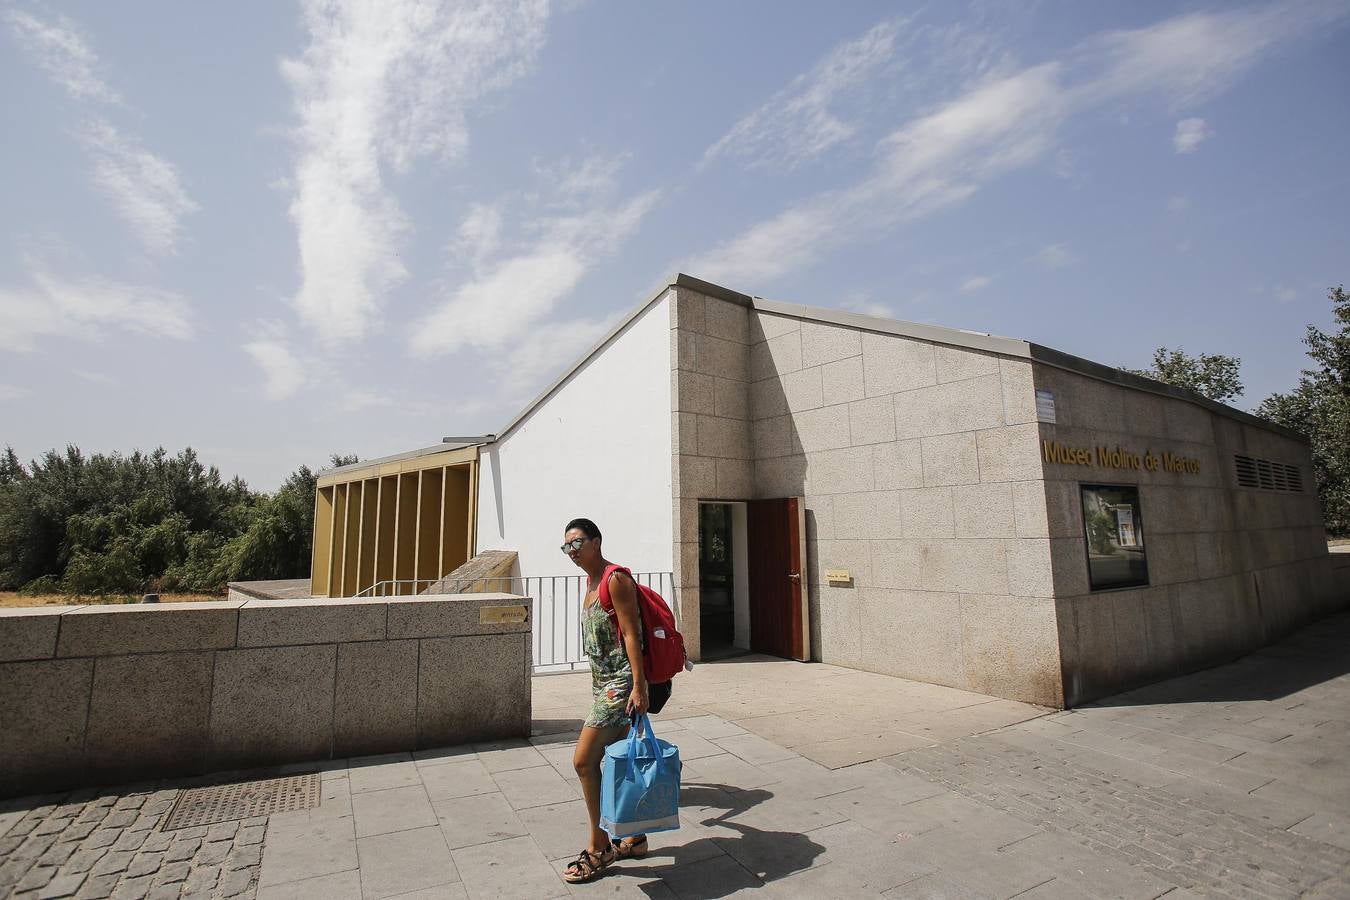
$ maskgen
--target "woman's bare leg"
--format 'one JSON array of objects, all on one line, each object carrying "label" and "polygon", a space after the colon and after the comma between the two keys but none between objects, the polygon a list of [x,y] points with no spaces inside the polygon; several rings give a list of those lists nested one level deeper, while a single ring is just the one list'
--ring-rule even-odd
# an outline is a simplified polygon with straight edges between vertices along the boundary
[{"label": "woman's bare leg", "polygon": [[579,778],[588,813],[590,825],[590,835],[587,849],[598,854],[608,848],[610,841],[608,834],[599,827],[601,796],[601,762],[606,746],[624,737],[628,729],[627,725],[602,728],[587,726],[583,728],[574,753],[574,767]]}]

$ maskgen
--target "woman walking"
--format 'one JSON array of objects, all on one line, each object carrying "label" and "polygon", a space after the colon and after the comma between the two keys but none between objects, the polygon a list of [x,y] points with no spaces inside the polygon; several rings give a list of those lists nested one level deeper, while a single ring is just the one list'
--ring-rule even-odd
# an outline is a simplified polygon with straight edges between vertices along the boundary
[{"label": "woman walking", "polygon": [[590,519],[579,518],[567,523],[562,550],[587,575],[587,588],[581,614],[584,650],[589,658],[592,674],[592,703],[574,753],[574,766],[579,778],[589,817],[590,831],[587,845],[563,872],[566,882],[575,883],[590,881],[602,874],[616,859],[646,856],[648,839],[643,834],[615,842],[600,826],[601,761],[607,745],[627,736],[631,715],[647,712],[650,704],[641,643],[641,626],[636,587],[631,577],[620,570],[609,575],[608,591],[619,626],[599,604],[600,583],[610,564],[602,554],[600,530]]}]

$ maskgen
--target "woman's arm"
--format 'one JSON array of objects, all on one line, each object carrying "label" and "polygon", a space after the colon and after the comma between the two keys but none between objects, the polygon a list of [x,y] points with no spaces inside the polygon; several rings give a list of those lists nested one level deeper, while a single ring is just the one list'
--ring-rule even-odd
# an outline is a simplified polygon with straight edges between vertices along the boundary
[{"label": "woman's arm", "polygon": [[622,632],[626,652],[629,659],[633,677],[633,686],[628,705],[629,710],[644,714],[649,706],[648,690],[641,644],[641,626],[636,589],[631,578],[622,576],[616,571],[610,576],[609,593]]}]

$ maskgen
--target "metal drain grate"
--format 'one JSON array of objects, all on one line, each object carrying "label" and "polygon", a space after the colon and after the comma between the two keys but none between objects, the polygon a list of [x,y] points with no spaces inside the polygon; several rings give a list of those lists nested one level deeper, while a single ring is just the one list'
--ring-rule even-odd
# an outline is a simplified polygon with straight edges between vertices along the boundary
[{"label": "metal drain grate", "polygon": [[201,825],[206,825],[289,811],[313,808],[319,806],[321,778],[317,772],[300,775],[220,785],[184,790],[172,808],[163,826],[162,831]]}]

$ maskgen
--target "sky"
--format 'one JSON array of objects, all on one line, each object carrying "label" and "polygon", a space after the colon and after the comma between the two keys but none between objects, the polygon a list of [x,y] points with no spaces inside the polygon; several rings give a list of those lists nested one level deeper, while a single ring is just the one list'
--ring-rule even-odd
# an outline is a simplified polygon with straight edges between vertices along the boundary
[{"label": "sky", "polygon": [[193,447],[204,461],[270,491],[302,463],[318,469],[336,452],[369,458],[436,444],[443,436],[496,432],[618,322],[680,271],[756,296],[1023,338],[1106,364],[1145,368],[1158,345],[1241,357],[1245,410],[1298,381],[1307,324],[1330,325],[1327,288],[1350,281],[1350,0],[1169,3],[1022,2],[637,4],[608,0],[433,0],[0,3],[0,439],[26,460],[71,443],[89,453]]}]

